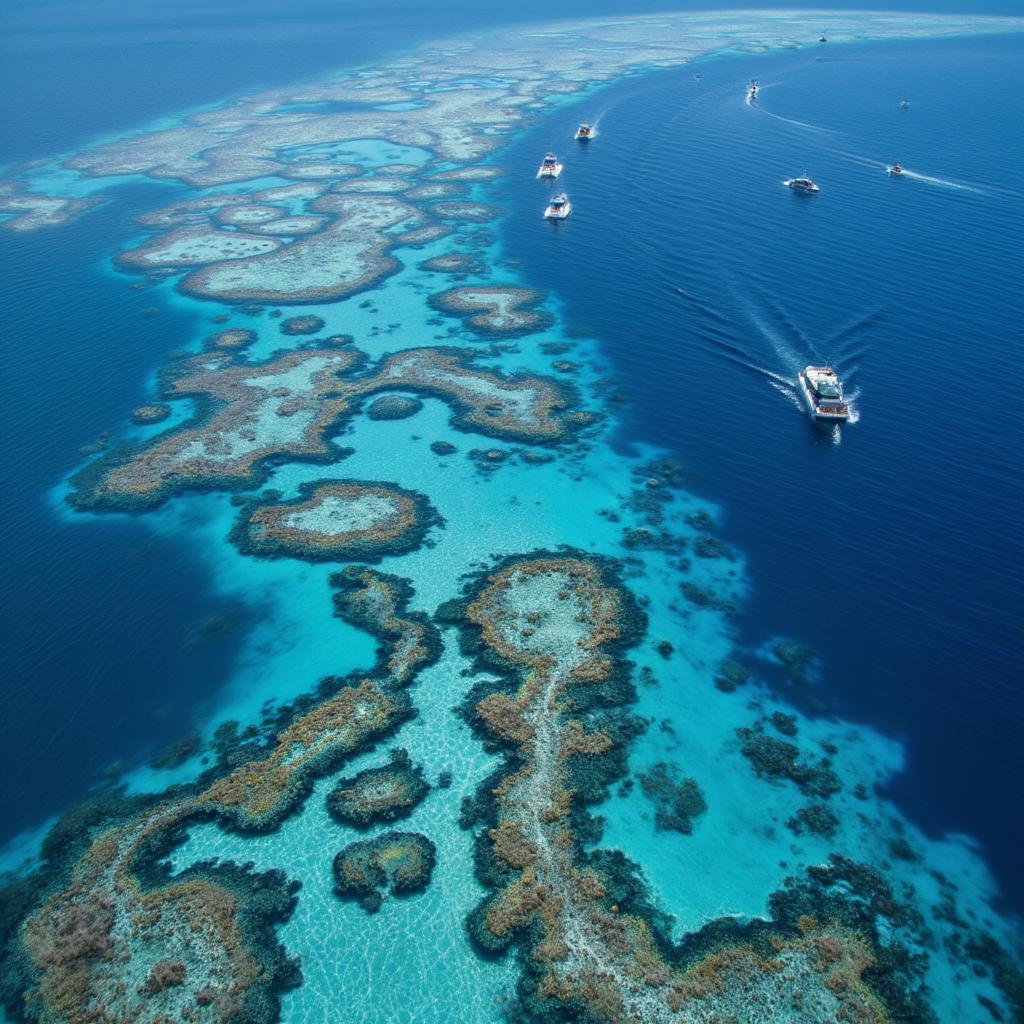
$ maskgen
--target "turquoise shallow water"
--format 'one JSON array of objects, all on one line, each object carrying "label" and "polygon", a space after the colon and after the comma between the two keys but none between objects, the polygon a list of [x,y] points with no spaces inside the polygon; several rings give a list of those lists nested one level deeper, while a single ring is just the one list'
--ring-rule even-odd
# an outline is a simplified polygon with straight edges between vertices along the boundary
[{"label": "turquoise shallow water", "polygon": [[[950,819],[934,818],[931,837],[883,793],[906,764],[906,746],[892,737],[901,728],[829,681],[841,652],[818,639],[830,623],[808,625],[804,607],[769,574],[777,536],[750,528],[751,508],[770,503],[772,519],[789,518],[794,532],[814,527],[805,502],[757,498],[730,485],[755,462],[778,465],[793,443],[815,471],[837,456],[851,459],[874,416],[869,360],[852,365],[865,414],[838,446],[819,436],[746,366],[730,384],[743,391],[747,420],[714,419],[710,376],[727,363],[697,358],[698,332],[681,311],[667,321],[645,288],[653,277],[658,305],[680,277],[713,322],[760,312],[761,339],[797,346],[811,313],[787,310],[790,295],[753,310],[741,284],[724,300],[708,282],[708,268],[734,281],[746,264],[728,264],[729,252],[750,250],[743,231],[783,232],[788,215],[815,217],[773,186],[752,184],[746,201],[772,203],[774,223],[740,217],[739,238],[727,224],[737,205],[709,197],[697,222],[683,224],[672,237],[705,238],[702,259],[672,266],[664,232],[639,231],[623,203],[622,169],[641,136],[672,115],[681,127],[674,145],[708,147],[713,125],[729,124],[739,152],[715,156],[766,160],[774,145],[808,151],[794,136],[743,135],[746,117],[771,117],[769,88],[757,113],[742,107],[741,81],[750,74],[800,77],[790,57],[732,57],[707,65],[707,100],[676,100],[692,71],[663,75],[630,113],[630,82],[562,113],[494,160],[516,170],[545,135],[597,105],[603,133],[591,152],[574,153],[564,181],[579,206],[567,230],[555,235],[533,214],[544,187],[516,171],[493,187],[474,186],[474,196],[503,203],[509,217],[480,235],[473,230],[402,254],[405,267],[365,297],[301,308],[325,319],[324,333],[349,333],[372,360],[400,349],[438,342],[462,344],[484,353],[487,365],[509,372],[567,373],[588,397],[622,385],[644,397],[623,411],[611,404],[608,425],[585,445],[541,466],[526,463],[520,446],[456,431],[446,405],[433,398],[411,419],[385,423],[359,416],[336,440],[355,451],[336,468],[346,478],[386,480],[427,494],[445,522],[421,549],[381,565],[415,582],[414,608],[430,613],[490,558],[564,545],[629,558],[627,583],[646,601],[651,626],[637,651],[638,713],[652,721],[631,752],[632,775],[667,759],[698,780],[708,803],[691,836],[658,831],[640,786],[619,792],[598,809],[607,822],[601,846],[620,848],[638,863],[658,905],[673,916],[677,937],[720,915],[762,916],[772,889],[836,849],[871,864],[885,859],[895,883],[916,885],[915,903],[926,909],[942,897],[933,875],[889,857],[889,840],[905,837],[928,866],[956,880],[965,914],[1012,946],[1015,930],[989,909],[998,889],[972,839],[944,832]],[[473,876],[471,836],[457,828],[459,804],[496,765],[453,710],[474,681],[449,631],[443,658],[416,681],[412,697],[420,713],[396,738],[432,778],[452,771],[453,787],[434,790],[407,822],[438,845],[438,869],[426,894],[388,902],[375,918],[330,894],[329,855],[356,836],[326,817],[326,778],[280,831],[248,840],[199,824],[172,857],[176,868],[213,857],[283,868],[303,885],[296,913],[279,933],[288,950],[302,958],[304,984],[283,1000],[284,1021],[322,1020],[325,1005],[346,1007],[339,1019],[356,1021],[449,1019],[496,1020],[510,1002],[518,972],[513,959],[482,961],[467,944],[463,921],[483,891]],[[180,696],[177,721],[208,736],[224,720],[255,721],[268,701],[282,704],[308,691],[319,677],[368,667],[374,655],[368,636],[332,617],[328,578],[334,567],[243,557],[226,539],[238,510],[225,494],[181,497],[142,519],[146,536],[180,554],[179,574],[195,564],[203,579],[179,584],[240,617],[220,664],[190,679],[207,703]],[[488,269],[467,282],[551,286],[547,307],[559,317],[552,329],[496,347],[425,305],[451,279],[416,266],[454,246],[475,246]],[[805,802],[795,788],[754,778],[738,747],[734,731],[775,710],[794,713],[801,749],[832,743],[843,792],[831,800],[841,822],[834,838],[794,834],[785,824]],[[686,516],[704,509],[736,547],[732,558],[687,558],[624,547],[624,528],[643,525],[643,513],[628,504],[650,457],[677,449],[690,483],[671,503],[673,530],[692,544],[703,529],[685,524]],[[175,330],[149,334],[155,352],[195,344],[217,306],[183,297],[167,281],[128,299],[163,311]],[[989,977],[971,977],[939,952],[928,978],[941,1019],[965,1019],[980,997],[1000,999]],[[770,645],[781,631],[812,641],[824,655],[824,671],[811,694],[786,690]],[[201,766],[195,758],[178,769],[132,768],[124,779],[131,792],[146,792],[195,777]],[[103,427],[151,395],[153,355],[139,361]],[[47,498],[62,530],[137,529],[125,516],[88,521],[61,508],[61,484]],[[259,331],[249,357],[258,361],[291,343],[263,313],[232,321]],[[738,650],[755,677],[743,692],[726,694],[712,684],[720,661]],[[405,149],[344,143],[332,155],[338,161],[422,162]],[[105,268],[111,237],[123,244],[139,230],[124,219],[131,205],[107,222],[100,277],[123,298],[123,279]],[[303,482],[324,477],[324,467],[290,463],[275,469],[268,483],[290,497]],[[666,212],[679,200],[678,176],[652,172],[645,197]],[[791,355],[742,349],[757,333],[745,332],[739,353],[785,375]],[[680,583],[712,592],[740,618],[686,600]],[[508,460],[487,473],[467,454],[481,448],[503,450]],[[346,774],[386,760],[386,743],[344,768]],[[862,314],[862,296],[840,296],[851,324]],[[681,157],[654,147],[650,163],[671,169]],[[763,260],[754,270],[761,292],[776,293]],[[456,456],[440,457],[428,449],[436,440],[455,444]],[[811,84],[788,93],[794,118]],[[858,50],[860,57],[885,63],[885,48]],[[665,338],[679,330],[677,355],[666,358]],[[670,639],[676,651],[667,661],[655,648]],[[940,950],[951,923],[935,920]],[[827,247],[822,227],[800,229]],[[544,351],[542,342],[569,345],[569,352]],[[706,185],[685,196],[692,202],[709,196]],[[757,431],[762,447],[736,441]],[[275,178],[248,184],[250,190],[282,183]],[[611,212],[600,222],[590,212],[601,206]],[[164,596],[154,571],[157,610]]]}]

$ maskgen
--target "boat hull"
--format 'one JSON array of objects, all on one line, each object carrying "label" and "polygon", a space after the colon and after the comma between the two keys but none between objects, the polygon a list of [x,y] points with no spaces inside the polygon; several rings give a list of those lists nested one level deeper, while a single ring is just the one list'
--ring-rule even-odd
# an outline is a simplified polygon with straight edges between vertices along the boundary
[{"label": "boat hull", "polygon": [[553,180],[559,177],[563,169],[563,164],[557,164],[553,169],[543,168],[539,169],[536,176],[539,179],[544,179]]}]

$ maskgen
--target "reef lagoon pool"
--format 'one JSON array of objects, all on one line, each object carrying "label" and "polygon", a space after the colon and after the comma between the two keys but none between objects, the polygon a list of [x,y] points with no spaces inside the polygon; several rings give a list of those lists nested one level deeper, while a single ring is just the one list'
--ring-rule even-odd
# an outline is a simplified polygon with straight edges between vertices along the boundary
[{"label": "reef lagoon pool", "polygon": [[[816,11],[827,44],[808,39],[805,14],[721,12],[542,24],[522,32],[461,35],[293,86],[246,93],[34,164],[8,166],[0,194],[5,303],[5,547],[12,583],[4,600],[6,701],[1,995],[8,1020],[379,1021],[995,1021],[1021,1018],[1020,824],[1011,812],[1020,775],[1020,426],[979,414],[1001,381],[1020,374],[1022,191],[1017,183],[1021,20]],[[844,377],[856,414],[843,428],[816,429],[799,405],[796,370],[829,358]],[[546,149],[558,152],[574,215],[562,224],[540,218],[551,188],[533,175]],[[781,180],[807,168],[821,194],[793,196]],[[597,123],[592,143],[571,141],[580,119]]]}]

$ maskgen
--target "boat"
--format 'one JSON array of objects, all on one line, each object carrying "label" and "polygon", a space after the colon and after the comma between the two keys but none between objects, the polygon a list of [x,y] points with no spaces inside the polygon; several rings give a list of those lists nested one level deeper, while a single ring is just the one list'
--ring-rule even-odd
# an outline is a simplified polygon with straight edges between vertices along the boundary
[{"label": "boat", "polygon": [[819,42],[821,43],[825,43],[828,41],[825,35],[824,34],[820,37]]},{"label": "boat", "polygon": [[889,174],[894,176],[898,176],[904,174],[904,169],[900,163],[895,163],[887,169]]},{"label": "boat", "polygon": [[554,153],[549,152],[545,155],[536,175],[537,178],[543,178],[556,179],[561,173],[564,167],[557,159]]},{"label": "boat", "polygon": [[695,81],[700,81],[703,79],[703,75],[701,73],[697,73],[693,76]]},{"label": "boat", "polygon": [[784,180],[784,184],[793,191],[798,193],[809,194],[820,192],[819,186],[811,179],[807,175],[806,171],[800,176]]},{"label": "boat", "polygon": [[747,97],[750,102],[756,99],[759,87],[758,81],[756,79],[752,79],[749,84],[747,93]]},{"label": "boat", "polygon": [[828,362],[824,367],[808,366],[798,373],[798,384],[812,418],[819,422],[846,422],[850,416],[850,408],[844,397],[842,381]]},{"label": "boat", "polygon": [[910,104],[908,99],[905,98],[900,100],[900,108],[905,110],[909,108]]},{"label": "boat", "polygon": [[567,195],[564,193],[559,193],[552,197],[544,212],[544,218],[551,220],[563,220],[569,217],[572,211],[572,207]]},{"label": "boat", "polygon": [[587,122],[581,122],[574,136],[576,140],[583,141],[590,141],[596,134],[596,130],[592,125]]}]

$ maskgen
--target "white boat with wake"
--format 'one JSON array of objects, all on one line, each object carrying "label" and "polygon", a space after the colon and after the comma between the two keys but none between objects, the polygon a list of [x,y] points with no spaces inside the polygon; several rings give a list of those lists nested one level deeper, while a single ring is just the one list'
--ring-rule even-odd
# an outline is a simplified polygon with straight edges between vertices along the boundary
[{"label": "white boat with wake", "polygon": [[548,152],[543,159],[542,163],[539,168],[536,175],[538,179],[545,178],[553,180],[558,178],[563,169],[563,165],[558,161],[554,153]]},{"label": "white boat with wake", "polygon": [[806,171],[800,176],[790,178],[785,180],[784,184],[793,191],[804,194],[811,194],[820,192],[820,187],[809,177]]},{"label": "white boat with wake", "polygon": [[544,218],[550,220],[564,220],[568,218],[572,211],[572,207],[567,195],[564,193],[559,193],[552,197],[544,212]]},{"label": "white boat with wake", "polygon": [[759,87],[758,81],[756,79],[752,79],[749,84],[747,91],[747,98],[748,102],[752,102],[756,99]]},{"label": "white boat with wake", "polygon": [[819,422],[846,422],[850,416],[850,408],[844,396],[842,381],[829,363],[823,367],[807,366],[798,373],[798,385],[812,418]]},{"label": "white boat with wake", "polygon": [[596,136],[596,127],[587,122],[581,122],[575,134],[574,138],[579,141],[589,141]]},{"label": "white boat with wake", "polygon": [[887,173],[891,176],[899,176],[904,173],[904,169],[901,164],[897,162],[887,168]]}]

